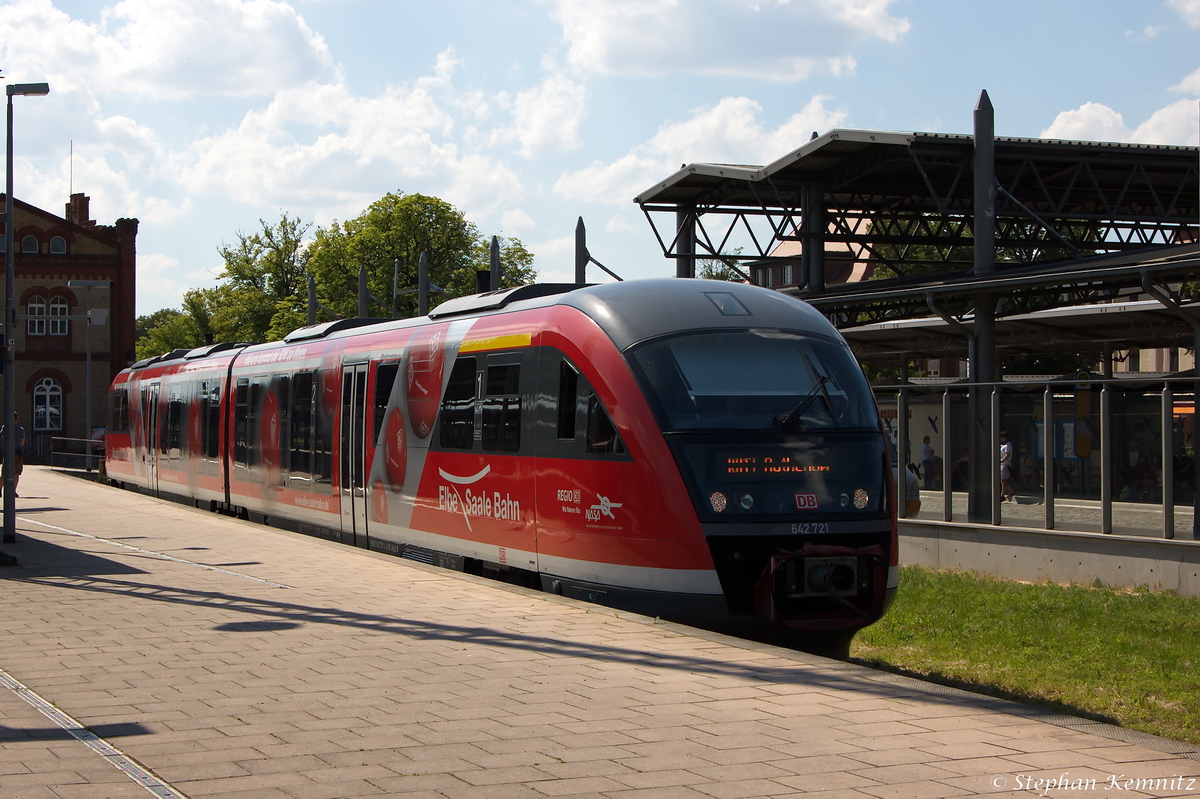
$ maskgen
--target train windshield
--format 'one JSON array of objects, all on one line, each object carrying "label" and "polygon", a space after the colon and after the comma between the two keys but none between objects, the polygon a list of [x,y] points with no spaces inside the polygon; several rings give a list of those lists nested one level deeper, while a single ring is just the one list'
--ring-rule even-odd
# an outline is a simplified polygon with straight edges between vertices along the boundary
[{"label": "train windshield", "polygon": [[667,431],[690,431],[727,429],[784,432],[841,429],[877,429],[878,423],[873,398],[861,370],[845,343],[830,338],[788,331],[751,329],[740,331],[724,330],[687,334],[656,340],[633,350],[633,358],[649,396],[653,397]]}]

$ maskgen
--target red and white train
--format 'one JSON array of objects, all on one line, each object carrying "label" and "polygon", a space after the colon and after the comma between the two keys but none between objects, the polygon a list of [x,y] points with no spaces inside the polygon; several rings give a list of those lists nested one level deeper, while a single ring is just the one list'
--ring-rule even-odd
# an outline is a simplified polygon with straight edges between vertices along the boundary
[{"label": "red and white train", "polygon": [[346,320],[299,329],[281,341],[255,345],[222,344],[141,361],[118,375],[111,388],[105,474],[112,483],[266,523],[451,568],[500,575],[545,590],[622,609],[692,622],[756,615],[811,633],[848,637],[885,613],[897,586],[897,533],[892,470],[872,393],[845,342],[820,314],[800,301],[770,290],[712,281],[670,279],[587,286],[538,284],[447,301],[424,318],[394,321]]}]

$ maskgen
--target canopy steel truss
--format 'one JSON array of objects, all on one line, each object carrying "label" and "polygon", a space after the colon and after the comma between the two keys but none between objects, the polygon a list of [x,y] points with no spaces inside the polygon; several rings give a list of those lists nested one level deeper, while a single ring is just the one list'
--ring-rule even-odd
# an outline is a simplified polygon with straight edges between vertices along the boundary
[{"label": "canopy steel truss", "polygon": [[[827,292],[823,280],[827,267],[853,262],[871,265],[874,277],[936,281],[968,276],[972,265],[974,200],[973,136],[833,130],[765,167],[692,164],[635,198],[648,220],[666,257],[691,262],[702,257],[742,265],[802,262],[797,290],[811,302]],[[995,138],[995,245],[998,271],[1195,241],[1200,204],[1196,148],[1008,138]],[[802,256],[787,248],[788,256],[776,254],[784,242],[801,242]],[[1072,298],[1075,302],[1104,289],[1099,285]]]}]

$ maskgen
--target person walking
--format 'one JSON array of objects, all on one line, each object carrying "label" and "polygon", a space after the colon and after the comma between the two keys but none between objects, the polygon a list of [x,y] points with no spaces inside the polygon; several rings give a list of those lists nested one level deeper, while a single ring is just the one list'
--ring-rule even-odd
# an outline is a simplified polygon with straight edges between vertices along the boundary
[{"label": "person walking", "polygon": [[1000,457],[1002,501],[1007,501],[1016,497],[1011,484],[1012,471],[1011,466],[1013,461],[1012,446],[1008,440],[1007,433],[1002,431],[999,438],[1000,442]]},{"label": "person walking", "polygon": [[[13,478],[14,497],[18,497],[16,490],[18,482],[23,470],[23,464],[25,440],[25,432],[23,427],[19,423],[19,415],[14,411],[12,422],[14,426],[15,436],[15,460]],[[5,430],[5,426],[0,426],[0,441],[4,441]],[[3,472],[7,474],[7,463]]]}]

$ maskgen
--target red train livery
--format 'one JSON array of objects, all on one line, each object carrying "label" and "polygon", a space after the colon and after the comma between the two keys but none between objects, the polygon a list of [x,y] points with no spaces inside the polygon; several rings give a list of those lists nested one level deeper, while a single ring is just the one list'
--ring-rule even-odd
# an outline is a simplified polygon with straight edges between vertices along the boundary
[{"label": "red train livery", "polygon": [[279,342],[258,345],[222,344],[141,361],[118,375],[111,388],[105,474],[110,482],[262,522],[455,569],[491,574],[608,606],[692,622],[754,615],[811,632],[847,636],[882,616],[894,595],[898,574],[894,492],[889,459],[871,392],[847,346],[825,319],[801,301],[765,289],[708,281],[671,279],[588,286],[538,284],[447,301],[425,318],[399,321],[345,320],[299,329]]}]

